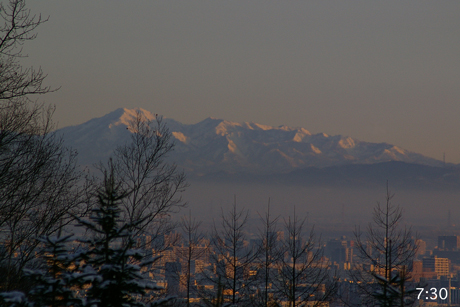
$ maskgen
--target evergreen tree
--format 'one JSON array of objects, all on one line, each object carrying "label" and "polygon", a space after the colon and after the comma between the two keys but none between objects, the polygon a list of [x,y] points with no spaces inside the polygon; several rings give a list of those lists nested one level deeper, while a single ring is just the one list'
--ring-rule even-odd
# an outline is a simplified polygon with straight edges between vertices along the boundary
[{"label": "evergreen tree", "polygon": [[69,250],[68,246],[72,238],[72,234],[62,237],[59,235],[56,237],[46,237],[37,239],[42,245],[37,254],[38,256],[37,262],[43,261],[39,265],[40,269],[23,269],[26,282],[32,287],[25,293],[18,291],[13,291],[0,293],[0,305],[12,306],[37,307],[46,306],[53,307],[82,306],[83,302],[77,295],[76,290],[84,284],[84,275],[77,273],[77,267],[74,261],[74,255]]},{"label": "evergreen tree", "polygon": [[[127,307],[131,306],[142,307],[146,306],[148,290],[163,290],[142,274],[142,268],[152,264],[158,257],[146,260],[142,252],[134,249],[135,239],[130,230],[136,224],[124,222],[120,217],[120,200],[127,196],[127,193],[121,192],[112,173],[105,177],[104,186],[99,189],[97,195],[98,205],[93,210],[88,220],[79,219],[79,225],[91,233],[90,239],[80,240],[83,245],[78,252],[72,253],[68,247],[72,239],[72,235],[53,237],[46,237],[40,240],[44,246],[40,253],[40,258],[45,260],[43,270],[25,270],[25,275],[33,284],[32,289],[25,294],[19,291],[13,291],[0,293],[0,305],[20,307],[36,307],[45,306],[56,307],[72,306],[111,307]],[[149,307],[158,306],[172,299],[167,298],[148,303]],[[142,223],[137,221],[133,223]]]},{"label": "evergreen tree", "polygon": [[145,260],[141,251],[133,249],[135,242],[132,234],[129,230],[135,228],[137,223],[142,223],[142,220],[127,223],[120,219],[121,210],[118,205],[128,194],[119,189],[112,172],[110,176],[106,174],[103,187],[98,190],[98,206],[94,209],[88,221],[80,219],[80,224],[92,233],[91,239],[81,241],[89,246],[87,251],[81,254],[81,258],[85,263],[82,268],[83,273],[88,274],[86,282],[90,285],[86,292],[86,304],[90,306],[116,307],[120,306],[145,306],[141,299],[146,295],[148,290],[157,290],[161,289],[144,277],[141,273],[142,268],[152,263],[156,259]]},{"label": "evergreen tree", "polygon": [[76,288],[83,283],[80,280],[82,276],[75,273],[76,269],[72,253],[69,251],[68,246],[72,239],[72,235],[62,236],[56,237],[45,237],[38,240],[44,244],[43,249],[39,252],[41,258],[45,260],[46,264],[45,268],[41,270],[24,270],[25,275],[34,285],[27,295],[29,301],[33,302],[33,307],[46,306],[54,307],[75,306],[82,306],[82,300],[76,296]]}]

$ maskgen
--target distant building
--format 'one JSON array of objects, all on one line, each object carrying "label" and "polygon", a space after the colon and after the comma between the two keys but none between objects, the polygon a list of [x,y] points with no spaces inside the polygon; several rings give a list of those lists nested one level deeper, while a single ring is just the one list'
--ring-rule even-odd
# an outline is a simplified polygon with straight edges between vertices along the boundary
[{"label": "distant building", "polygon": [[433,257],[425,258],[422,260],[423,264],[423,270],[426,271],[435,272],[438,277],[443,276],[449,276],[450,274],[450,260],[446,258],[439,258],[435,256]]},{"label": "distant building", "polygon": [[460,236],[438,236],[438,246],[433,251],[433,255],[434,255],[440,258],[449,258],[452,263],[456,264],[460,264]]},{"label": "distant building", "polygon": [[427,247],[427,246],[426,242],[420,239],[417,239],[416,242],[418,248],[417,253],[417,255],[425,255]]},{"label": "distant building", "polygon": [[460,246],[460,236],[438,236],[438,249],[440,250],[451,251],[455,251],[459,250]]},{"label": "distant building", "polygon": [[180,279],[181,268],[181,264],[178,262],[166,262],[165,265],[165,278],[167,282],[167,288],[166,286],[167,294],[170,295],[178,295],[179,293]]},{"label": "distant building", "polygon": [[352,262],[353,254],[353,249],[350,247],[348,247],[349,243],[345,240],[341,240],[333,239],[327,242],[325,250],[325,256],[329,258],[332,262],[341,263],[350,263]]}]

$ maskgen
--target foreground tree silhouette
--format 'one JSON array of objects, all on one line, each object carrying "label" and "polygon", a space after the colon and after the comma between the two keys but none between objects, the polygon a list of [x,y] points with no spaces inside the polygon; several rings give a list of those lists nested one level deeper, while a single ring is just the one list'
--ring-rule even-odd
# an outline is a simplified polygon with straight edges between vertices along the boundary
[{"label": "foreground tree silhouette", "polygon": [[35,31],[38,26],[48,20],[33,14],[26,7],[24,0],[8,0],[10,1],[0,3],[0,18],[2,22],[0,24],[0,100],[10,100],[20,97],[24,97],[35,94],[42,94],[50,92],[52,88],[42,85],[46,76],[41,69],[27,68],[23,68],[19,60],[25,56],[22,51],[22,45],[27,41],[34,40],[37,35]]},{"label": "foreground tree silhouette", "polygon": [[45,246],[40,253],[45,265],[44,270],[27,270],[26,275],[34,282],[32,288],[26,294],[12,291],[0,293],[0,304],[8,306],[17,306],[32,307],[50,306],[54,307],[63,306],[121,307],[134,306],[138,307],[151,306],[156,306],[166,302],[171,299],[153,300],[154,294],[148,291],[162,290],[141,272],[143,268],[152,264],[157,258],[146,259],[140,250],[134,249],[135,239],[130,229],[135,225],[123,221],[120,217],[120,201],[128,195],[120,189],[114,176],[111,172],[105,176],[104,185],[98,189],[97,194],[98,204],[93,210],[88,220],[79,219],[79,226],[83,227],[89,233],[89,238],[80,240],[83,245],[76,251],[71,252],[68,247],[72,239],[71,235],[54,238],[48,237],[40,240]]},{"label": "foreground tree silhouette", "polygon": [[[15,130],[8,137],[9,131],[1,130],[0,137],[10,143],[0,148],[0,241],[5,248],[0,253],[0,265],[5,271],[5,278],[0,281],[0,289],[9,290],[19,287],[21,283],[22,269],[28,267],[34,257],[34,251],[39,243],[35,238],[51,235],[73,220],[73,215],[82,215],[86,207],[83,202],[82,188],[77,184],[83,176],[76,169],[76,154],[62,147],[61,142],[52,135],[46,133],[47,127],[43,127],[43,134],[18,134]],[[0,129],[4,121],[4,116],[0,121]],[[38,127],[36,133],[40,133],[42,128]],[[27,129],[34,128],[29,125]]]},{"label": "foreground tree silhouette", "polygon": [[402,209],[391,202],[394,195],[390,193],[387,181],[385,204],[378,203],[374,209],[373,222],[369,224],[364,234],[358,227],[355,231],[356,246],[358,253],[360,267],[353,270],[351,276],[354,281],[359,281],[359,289],[366,301],[363,303],[378,305],[383,307],[412,305],[415,301],[413,297],[415,287],[406,290],[411,278],[409,272],[418,248],[415,236],[410,227],[401,227],[402,215]]},{"label": "foreground tree silhouette", "polygon": [[98,190],[98,205],[93,210],[89,220],[80,219],[80,225],[92,233],[91,239],[81,241],[88,246],[87,251],[81,254],[81,258],[84,262],[82,272],[87,275],[86,281],[89,286],[85,294],[88,305],[109,307],[134,306],[142,306],[146,305],[138,298],[144,298],[149,290],[161,290],[155,284],[147,279],[141,272],[142,268],[151,264],[157,259],[145,259],[140,250],[135,250],[135,241],[132,230],[144,220],[137,220],[126,222],[122,219],[120,206],[124,198],[128,197],[128,193],[120,189],[120,183],[116,181],[113,172],[105,175],[104,186]]},{"label": "foreground tree silhouette", "polygon": [[[130,193],[120,201],[120,208],[123,219],[131,223],[131,230],[136,235],[146,235],[151,238],[151,242],[146,241],[146,245],[152,245],[157,251],[166,247],[156,245],[157,238],[172,231],[176,225],[171,222],[170,217],[172,213],[176,213],[185,205],[182,201],[180,194],[187,186],[184,173],[178,170],[176,165],[166,160],[167,156],[174,148],[174,144],[171,139],[172,135],[160,116],[156,114],[153,120],[146,117],[141,111],[137,111],[134,119],[129,122],[128,129],[132,133],[130,142],[117,148],[114,153],[113,164],[113,171],[119,182],[120,188]],[[108,171],[107,166],[101,165],[102,171]]]},{"label": "foreground tree silhouette", "polygon": [[73,215],[81,215],[84,209],[81,190],[78,184],[82,174],[76,171],[76,153],[62,146],[62,141],[51,132],[54,128],[51,118],[54,111],[54,107],[48,107],[30,100],[31,95],[42,94],[53,91],[42,84],[46,76],[40,69],[23,68],[19,60],[25,56],[22,52],[22,45],[36,37],[35,29],[46,20],[39,15],[34,15],[27,9],[23,0],[11,0],[0,3],[0,244],[5,247],[0,250],[0,290],[20,289],[24,286],[22,269],[31,266],[38,243],[36,238],[51,235],[70,222]]},{"label": "foreground tree silhouette", "polygon": [[74,262],[74,255],[70,249],[70,244],[72,240],[72,235],[61,236],[60,233],[57,237],[53,236],[38,239],[44,245],[37,255],[44,261],[44,268],[32,270],[24,269],[26,278],[31,281],[32,287],[27,294],[27,299],[34,307],[45,306],[53,307],[68,306],[82,306],[83,302],[82,298],[77,296],[74,288],[83,286],[82,279],[79,275],[75,275],[77,268]]},{"label": "foreground tree silhouette", "polygon": [[[183,241],[185,244],[184,248],[179,249],[179,257],[186,263],[185,274],[185,284],[186,290],[187,306],[190,306],[190,301],[192,289],[191,279],[192,277],[192,271],[191,267],[192,261],[199,259],[208,251],[208,247],[205,241],[204,234],[200,232],[201,221],[197,221],[196,219],[191,217],[191,212],[188,217],[182,217],[180,225],[183,233]],[[193,291],[194,293],[196,296],[196,291]]]},{"label": "foreground tree silhouette", "polygon": [[305,237],[306,227],[306,219],[299,219],[294,210],[294,215],[285,220],[285,237],[282,241],[281,246],[281,250],[285,253],[284,257],[280,257],[277,265],[278,271],[278,278],[274,279],[277,290],[277,294],[278,300],[287,300],[289,307],[302,306],[309,303],[312,306],[319,306],[325,301],[331,298],[335,290],[335,284],[331,282],[332,278],[328,273],[329,263],[323,258],[323,254],[319,240],[316,239],[313,226]]},{"label": "foreground tree silhouette", "polygon": [[249,271],[256,255],[255,250],[247,245],[248,241],[246,230],[248,219],[248,210],[237,210],[235,197],[232,209],[225,213],[222,210],[220,230],[214,224],[214,233],[211,239],[211,244],[213,251],[210,256],[211,262],[215,267],[215,274],[213,274],[211,279],[216,289],[212,294],[207,293],[207,297],[215,299],[217,293],[217,306],[223,305],[223,303],[230,303],[235,306],[251,306],[252,304],[249,297],[250,285],[255,280],[255,276],[250,276]]},{"label": "foreground tree silhouette", "polygon": [[47,306],[51,307],[78,306],[82,306],[83,302],[82,298],[77,297],[75,292],[72,288],[77,287],[82,285],[74,275],[76,268],[73,261],[73,256],[68,247],[71,240],[72,235],[62,236],[56,237],[45,237],[38,240],[43,244],[43,248],[37,253],[38,259],[43,260],[41,268],[32,270],[30,269],[24,269],[25,279],[31,288],[25,293],[17,291],[4,292],[0,292],[0,306],[13,306],[36,307]]},{"label": "foreground tree silhouette", "polygon": [[278,240],[278,228],[277,224],[279,216],[273,218],[270,214],[270,199],[268,201],[267,211],[264,216],[260,216],[260,221],[263,226],[259,231],[258,237],[259,239],[259,243],[256,260],[258,264],[257,282],[256,283],[258,287],[263,289],[254,295],[254,305],[267,307],[275,303],[274,290],[271,286],[277,275],[276,270],[276,264],[278,264],[282,256],[283,251],[280,247],[280,243]]}]

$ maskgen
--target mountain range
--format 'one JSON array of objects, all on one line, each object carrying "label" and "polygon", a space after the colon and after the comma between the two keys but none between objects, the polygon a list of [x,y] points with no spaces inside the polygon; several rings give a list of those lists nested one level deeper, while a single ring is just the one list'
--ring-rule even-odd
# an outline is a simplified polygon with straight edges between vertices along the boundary
[{"label": "mountain range", "polygon": [[[329,177],[337,182],[345,172],[347,178],[354,178],[353,172],[365,177],[364,170],[368,170],[374,174],[377,164],[387,165],[382,169],[401,169],[402,165],[411,164],[418,166],[402,167],[408,172],[415,173],[414,178],[421,178],[425,173],[443,178],[452,173],[457,174],[457,168],[452,165],[446,165],[441,161],[386,143],[372,143],[341,135],[328,135],[324,133],[313,134],[304,128],[284,126],[274,127],[250,122],[240,123],[210,117],[196,124],[184,124],[169,118],[162,119],[173,136],[175,144],[174,151],[169,155],[169,159],[185,170],[187,174],[193,178],[222,178],[231,176],[251,178],[277,176],[277,178],[292,178],[304,174],[302,178],[310,178],[314,182],[314,174],[322,178]],[[143,109],[130,109],[120,108],[102,117],[92,119],[82,124],[59,129],[57,133],[63,136],[64,144],[79,151],[79,162],[83,165],[91,165],[107,159],[116,147],[129,141],[131,133],[128,128],[129,121],[134,119],[136,112],[141,112],[144,117],[154,121],[155,115]]]}]

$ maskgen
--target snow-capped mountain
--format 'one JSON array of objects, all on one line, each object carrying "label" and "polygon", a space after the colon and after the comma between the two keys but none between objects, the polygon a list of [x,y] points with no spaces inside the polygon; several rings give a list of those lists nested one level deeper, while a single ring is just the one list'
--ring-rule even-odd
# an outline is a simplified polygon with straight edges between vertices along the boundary
[{"label": "snow-capped mountain", "polygon": [[[196,124],[186,125],[170,119],[163,119],[174,137],[176,146],[170,158],[190,173],[196,175],[208,174],[217,172],[262,174],[285,173],[309,167],[323,167],[356,164],[370,164],[391,161],[398,161],[433,166],[442,166],[443,162],[385,143],[371,143],[340,135],[330,136],[324,133],[314,134],[303,128],[295,128],[286,126],[274,127],[249,122],[239,123],[213,118],[208,118]],[[133,119],[138,110],[147,118],[153,120],[156,116],[143,109],[126,109],[120,108],[102,117],[93,119],[83,124],[62,128],[56,132],[62,134],[66,145],[78,150],[80,163],[90,165],[108,158],[116,146],[121,145],[129,140],[131,132],[127,129],[129,121]]]}]

